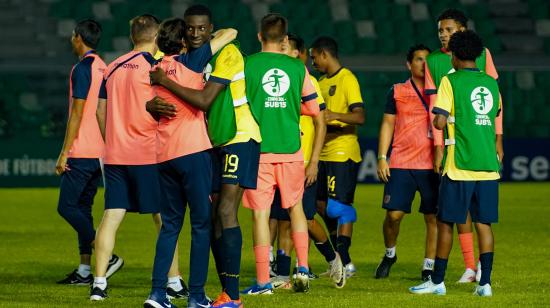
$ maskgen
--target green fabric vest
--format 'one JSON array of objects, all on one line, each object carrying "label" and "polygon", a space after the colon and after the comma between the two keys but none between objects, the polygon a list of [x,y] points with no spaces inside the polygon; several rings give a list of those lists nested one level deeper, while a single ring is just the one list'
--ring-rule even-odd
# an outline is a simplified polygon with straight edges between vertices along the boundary
[{"label": "green fabric vest", "polygon": [[[232,95],[230,87],[228,85],[217,95],[207,113],[208,126],[208,134],[213,146],[220,146],[230,141],[235,137],[237,129],[235,113]],[[222,47],[211,59],[207,66],[205,74],[205,78],[208,78],[207,74],[215,71],[216,60],[223,49]],[[239,48],[239,41],[234,41],[228,44],[232,44]]]},{"label": "green fabric vest", "polygon": [[495,135],[495,121],[499,108],[499,89],[496,80],[484,73],[476,70],[461,70],[448,75],[449,80],[453,90],[455,124],[451,124],[455,129],[455,161],[456,167],[463,170],[480,171],[499,171],[499,163],[497,159]]},{"label": "green fabric vest", "polygon": [[268,52],[259,52],[248,57],[245,65],[246,91],[251,107],[251,112],[259,125],[262,138],[261,153],[272,153],[289,154],[297,152],[300,148],[300,134],[299,123],[302,88],[305,76],[305,66],[300,60],[292,58],[286,55]]},{"label": "green fabric vest", "polygon": [[[438,50],[431,53],[426,59],[427,65],[433,79],[436,89],[438,89],[442,78],[450,73],[454,72],[451,61],[451,56],[445,53],[440,50]],[[476,60],[476,65],[480,70],[484,71],[486,67],[486,50],[484,49],[482,53]]]}]

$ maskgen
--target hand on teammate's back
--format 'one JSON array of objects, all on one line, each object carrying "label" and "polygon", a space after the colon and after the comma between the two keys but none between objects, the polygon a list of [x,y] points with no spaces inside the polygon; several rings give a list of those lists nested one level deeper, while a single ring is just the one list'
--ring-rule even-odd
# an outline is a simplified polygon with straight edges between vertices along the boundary
[{"label": "hand on teammate's back", "polygon": [[146,102],[146,109],[152,116],[156,118],[162,116],[170,118],[174,117],[176,114],[176,106],[170,103],[168,103],[156,95],[152,100]]},{"label": "hand on teammate's back", "polygon": [[386,183],[389,181],[390,175],[390,169],[385,159],[379,159],[378,161],[378,165],[377,170],[378,178],[385,183]]},{"label": "hand on teammate's back", "polygon": [[157,67],[157,68],[151,71],[150,72],[150,81],[151,85],[162,85],[164,81],[165,78],[167,78],[167,76],[163,69],[162,69],[159,67]]}]

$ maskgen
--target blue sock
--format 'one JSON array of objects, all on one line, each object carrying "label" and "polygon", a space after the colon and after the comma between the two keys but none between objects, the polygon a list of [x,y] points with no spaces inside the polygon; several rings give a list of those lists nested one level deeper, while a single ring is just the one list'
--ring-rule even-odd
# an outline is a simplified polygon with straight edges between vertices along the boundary
[{"label": "blue sock", "polygon": [[278,250],[277,253],[276,261],[277,265],[277,274],[281,276],[290,276],[290,268],[291,260],[290,256],[285,255],[283,250]]},{"label": "blue sock", "polygon": [[493,252],[490,252],[486,253],[480,254],[479,258],[481,263],[481,278],[479,283],[480,287],[486,284],[491,284],[491,276],[493,260],[494,253]]},{"label": "blue sock", "polygon": [[222,288],[222,290],[225,289],[225,276],[223,275],[224,271],[224,261],[221,254],[222,252],[222,237],[216,239],[212,238],[211,248],[215,263],[217,272]]},{"label": "blue sock", "polygon": [[344,266],[351,262],[351,259],[349,253],[349,248],[351,245],[351,238],[347,236],[338,236],[337,241],[337,250],[340,255],[342,262]]},{"label": "blue sock", "polygon": [[239,280],[242,244],[242,234],[240,226],[231,228],[223,229],[222,234],[222,250],[225,258],[224,269],[224,286],[226,292],[232,300],[239,300]]},{"label": "blue sock", "polygon": [[435,284],[439,284],[443,282],[448,261],[447,259],[443,259],[436,257],[434,264],[433,274],[431,275],[432,281]]},{"label": "blue sock", "polygon": [[336,255],[334,250],[329,240],[328,240],[323,243],[315,243],[315,245],[320,253],[324,256],[327,262],[333,261],[335,259]]}]

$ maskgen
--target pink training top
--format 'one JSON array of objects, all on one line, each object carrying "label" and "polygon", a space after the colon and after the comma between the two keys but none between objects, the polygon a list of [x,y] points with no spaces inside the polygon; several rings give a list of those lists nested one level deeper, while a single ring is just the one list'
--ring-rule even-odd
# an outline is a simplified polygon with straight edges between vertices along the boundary
[{"label": "pink training top", "polygon": [[[207,132],[205,116],[204,112],[199,109],[193,107],[180,99],[171,92],[160,86],[154,86],[155,93],[167,102],[176,105],[176,116],[170,119],[165,117],[161,118],[159,123],[157,137],[157,158],[158,162],[162,162],[186,155],[202,151],[211,148],[211,144]],[[158,66],[164,70],[169,78],[184,87],[193,89],[202,90],[204,85],[202,72],[196,72],[186,67],[184,64],[177,61],[177,57],[171,56],[164,56]]]},{"label": "pink training top", "polygon": [[145,103],[153,98],[155,94],[150,83],[149,73],[155,62],[154,58],[149,54],[136,51],[131,51],[109,64],[104,76],[104,81],[106,97],[101,97],[107,99],[106,122],[106,137],[105,164],[126,165],[143,165],[156,163],[156,137],[157,121],[146,111]]},{"label": "pink training top", "polygon": [[74,99],[80,99],[85,100],[82,117],[77,136],[67,156],[71,158],[101,158],[104,154],[104,142],[102,138],[96,118],[96,113],[98,101],[98,96],[106,67],[104,62],[94,51],[90,51],[82,57],[79,63],[74,66],[71,71],[70,76],[69,105],[69,114],[71,113]]},{"label": "pink training top", "polygon": [[[309,73],[306,68],[306,73],[304,78],[301,96],[302,97],[301,110],[301,115],[315,116],[320,113],[320,108],[317,99],[316,90],[309,77]],[[261,152],[260,159],[260,163],[274,163],[289,162],[304,161],[303,153],[301,149],[296,152],[291,154],[262,153]],[[298,135],[302,134],[298,129],[297,134]]]},{"label": "pink training top", "polygon": [[410,79],[405,82],[394,85],[388,96],[385,113],[395,115],[395,126],[393,136],[392,148],[389,168],[430,170],[433,169],[433,141],[428,137],[429,129],[431,125],[429,116],[427,98],[424,94],[424,88],[417,88],[418,92],[415,89],[412,80]]}]

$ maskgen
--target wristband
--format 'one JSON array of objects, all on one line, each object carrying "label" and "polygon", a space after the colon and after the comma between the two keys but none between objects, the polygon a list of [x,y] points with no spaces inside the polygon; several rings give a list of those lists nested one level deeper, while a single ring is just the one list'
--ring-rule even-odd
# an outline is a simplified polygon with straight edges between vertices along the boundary
[{"label": "wristband", "polygon": [[385,155],[378,155],[377,159],[380,160],[386,160],[387,158],[387,156]]}]

